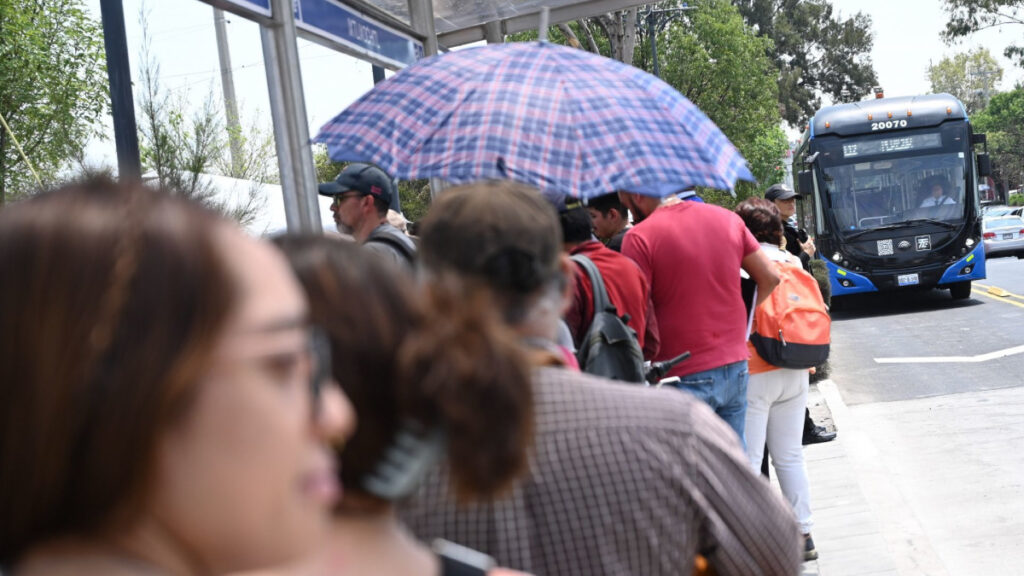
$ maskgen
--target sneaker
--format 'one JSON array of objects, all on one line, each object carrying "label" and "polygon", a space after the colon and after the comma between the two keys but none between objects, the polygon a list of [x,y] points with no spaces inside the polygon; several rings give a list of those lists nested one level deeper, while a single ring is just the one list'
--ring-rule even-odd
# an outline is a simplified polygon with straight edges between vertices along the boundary
[{"label": "sneaker", "polygon": [[815,547],[813,539],[810,534],[803,534],[804,544],[804,551],[803,558],[805,562],[818,559],[818,553]]},{"label": "sneaker", "polygon": [[809,429],[805,427],[802,439],[802,444],[805,445],[828,442],[834,440],[837,435],[835,431],[830,431],[823,426],[815,425]]}]

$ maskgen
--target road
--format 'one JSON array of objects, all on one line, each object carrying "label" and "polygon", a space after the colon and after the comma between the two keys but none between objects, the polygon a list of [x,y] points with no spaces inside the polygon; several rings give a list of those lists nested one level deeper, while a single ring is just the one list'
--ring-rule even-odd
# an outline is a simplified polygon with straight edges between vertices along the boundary
[{"label": "road", "polygon": [[[842,494],[866,500],[861,525],[875,524],[886,544],[879,549],[890,558],[867,564],[887,567],[883,574],[942,576],[1024,574],[1024,472],[1024,260],[1001,258],[988,261],[988,280],[976,283],[971,299],[954,303],[945,291],[862,297],[833,317],[832,381],[822,388],[835,414],[842,444],[832,449],[843,455],[842,467],[829,470],[829,476],[856,478]],[[823,554],[821,574],[876,574],[860,568],[850,569],[856,558],[858,537],[844,534],[842,517],[828,511],[839,499],[833,491],[828,500],[813,502],[822,515],[835,536],[834,564],[829,567]],[[812,478],[823,496],[831,478]],[[1011,295],[991,295],[986,287],[1002,288]],[[830,460],[811,463],[824,471]]]}]

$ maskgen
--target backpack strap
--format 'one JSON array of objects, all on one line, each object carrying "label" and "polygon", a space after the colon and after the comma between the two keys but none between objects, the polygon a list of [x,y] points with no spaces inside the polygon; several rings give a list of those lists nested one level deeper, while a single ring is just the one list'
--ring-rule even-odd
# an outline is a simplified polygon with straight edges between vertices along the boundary
[{"label": "backpack strap", "polygon": [[601,275],[598,269],[591,259],[581,254],[571,255],[571,259],[583,268],[586,272],[591,282],[594,296],[594,312],[595,316],[598,312],[610,309],[617,315],[617,311],[610,301],[607,294],[606,288]]},{"label": "backpack strap", "polygon": [[368,238],[366,242],[376,242],[384,244],[394,249],[405,258],[409,264],[413,264],[415,259],[415,251],[411,239],[407,242],[401,238],[395,237],[395,235],[386,231],[375,229]]}]

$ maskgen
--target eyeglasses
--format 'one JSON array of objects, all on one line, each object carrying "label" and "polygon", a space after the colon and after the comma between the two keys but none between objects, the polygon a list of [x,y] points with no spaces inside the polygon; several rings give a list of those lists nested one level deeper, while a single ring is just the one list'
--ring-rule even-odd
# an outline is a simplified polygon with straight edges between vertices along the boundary
[{"label": "eyeglasses", "polygon": [[360,197],[365,196],[362,192],[348,192],[346,193],[340,194],[333,197],[332,205],[341,205],[346,199],[356,197]]}]

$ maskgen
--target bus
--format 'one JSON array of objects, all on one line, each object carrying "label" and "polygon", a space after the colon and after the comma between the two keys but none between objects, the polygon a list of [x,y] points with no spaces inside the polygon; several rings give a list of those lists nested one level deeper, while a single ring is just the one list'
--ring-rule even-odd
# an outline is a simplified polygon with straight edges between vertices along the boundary
[{"label": "bus", "polygon": [[794,168],[799,167],[795,186],[803,198],[798,214],[803,227],[814,234],[819,257],[828,269],[834,304],[842,304],[844,296],[860,293],[938,288],[949,290],[953,300],[969,298],[972,281],[985,279],[985,258],[981,227],[980,183],[984,183],[991,172],[985,135],[974,133],[961,101],[948,94],[885,98],[877,88],[875,99],[827,107],[818,111],[808,124],[794,156]]}]

